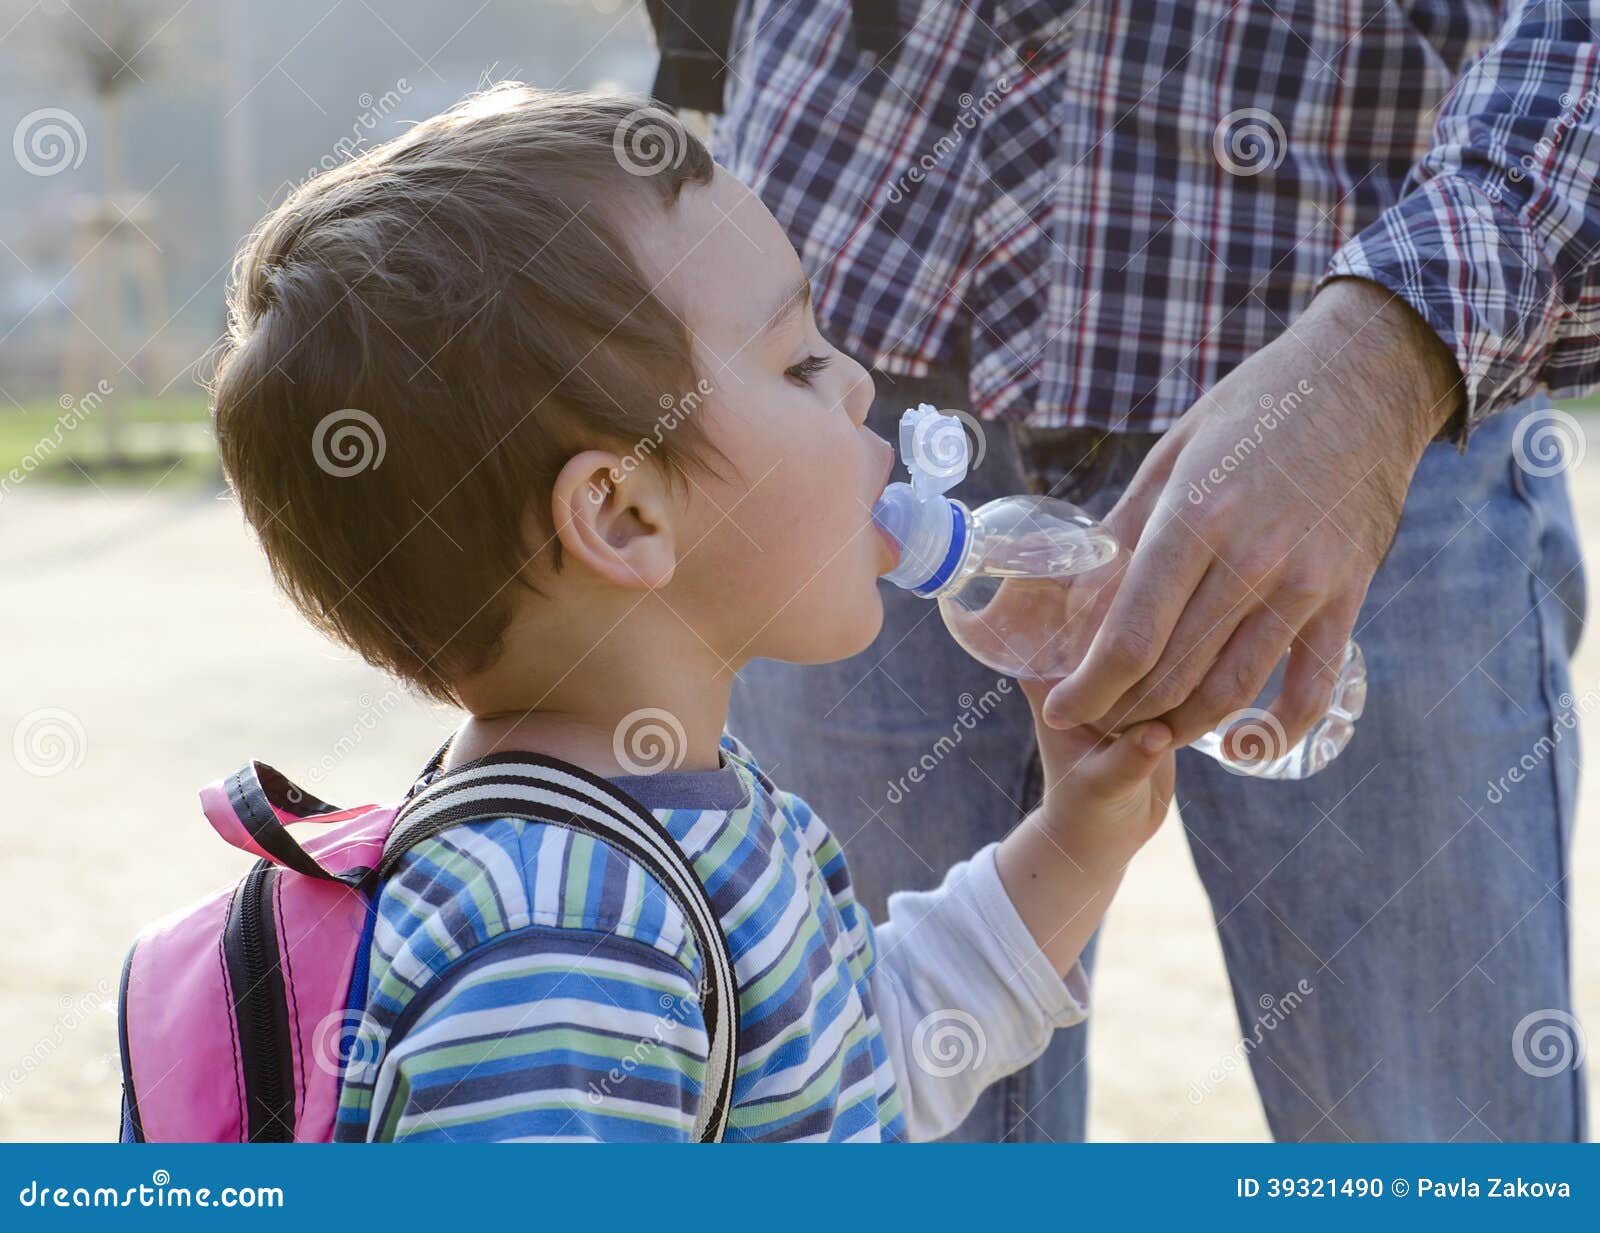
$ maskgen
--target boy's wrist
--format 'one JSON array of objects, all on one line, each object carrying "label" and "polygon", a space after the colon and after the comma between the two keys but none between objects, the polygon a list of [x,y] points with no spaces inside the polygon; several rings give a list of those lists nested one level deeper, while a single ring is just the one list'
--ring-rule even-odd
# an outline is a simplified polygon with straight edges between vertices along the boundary
[{"label": "boy's wrist", "polygon": [[1050,844],[1089,871],[1108,870],[1120,872],[1150,837],[1149,828],[1143,826],[1140,809],[1114,802],[1101,802],[1080,798],[1069,800],[1064,792],[1046,793],[1039,806],[1022,824],[1037,826]]}]

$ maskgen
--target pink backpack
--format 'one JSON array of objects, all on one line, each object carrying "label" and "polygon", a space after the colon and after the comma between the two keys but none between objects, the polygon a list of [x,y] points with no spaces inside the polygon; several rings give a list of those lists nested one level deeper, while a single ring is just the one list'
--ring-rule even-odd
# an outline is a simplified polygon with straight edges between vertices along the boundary
[{"label": "pink backpack", "polygon": [[[737,989],[726,938],[692,866],[651,812],[604,780],[570,764],[525,753],[494,754],[437,776],[442,748],[400,806],[339,809],[306,793],[269,766],[255,761],[200,793],[206,819],[226,841],[260,858],[240,882],[144,928],[125,960],[118,1003],[123,1086],[122,1141],[331,1141],[343,1068],[362,1018],[379,887],[410,848],[442,830],[475,819],[519,817],[573,828],[603,839],[640,862],[675,899],[694,931],[706,973],[701,993],[711,1049],[697,1137],[718,1140],[726,1124],[737,1053]],[[296,837],[288,828],[299,822],[316,828]]]}]

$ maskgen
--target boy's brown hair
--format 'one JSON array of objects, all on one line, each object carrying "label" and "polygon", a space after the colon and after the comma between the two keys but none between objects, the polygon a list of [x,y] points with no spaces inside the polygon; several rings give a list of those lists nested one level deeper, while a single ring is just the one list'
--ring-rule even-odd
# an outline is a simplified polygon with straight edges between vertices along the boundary
[{"label": "boy's brown hair", "polygon": [[[212,382],[216,434],[225,472],[283,590],[315,625],[434,697],[456,702],[453,683],[492,664],[526,565],[544,551],[561,567],[547,505],[554,478],[571,454],[598,443],[626,446],[655,437],[654,460],[678,471],[704,441],[693,420],[674,428],[672,441],[654,429],[670,399],[698,389],[687,328],[653,293],[626,244],[627,206],[671,208],[685,184],[709,184],[714,170],[709,151],[671,116],[630,99],[551,93],[508,82],[471,97],[397,138],[301,186],[266,218],[235,259],[228,330]],[[524,515],[532,509],[550,539],[525,543]]]}]

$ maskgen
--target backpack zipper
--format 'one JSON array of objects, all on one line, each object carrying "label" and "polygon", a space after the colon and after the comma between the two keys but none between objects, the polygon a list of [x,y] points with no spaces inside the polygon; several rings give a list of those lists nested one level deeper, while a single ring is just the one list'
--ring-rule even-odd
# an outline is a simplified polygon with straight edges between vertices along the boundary
[{"label": "backpack zipper", "polygon": [[145,1142],[133,1076],[133,1069],[128,1037],[128,995],[135,948],[130,948],[124,960],[119,984],[118,1003],[118,1038],[123,1087],[123,1117],[119,1132],[119,1141]]},{"label": "backpack zipper", "polygon": [[260,859],[240,883],[224,930],[224,953],[234,1007],[245,1093],[245,1128],[250,1142],[291,1142],[294,1137],[294,1111],[293,1054],[290,1040],[286,997],[277,933],[271,910],[278,869],[270,860]]}]

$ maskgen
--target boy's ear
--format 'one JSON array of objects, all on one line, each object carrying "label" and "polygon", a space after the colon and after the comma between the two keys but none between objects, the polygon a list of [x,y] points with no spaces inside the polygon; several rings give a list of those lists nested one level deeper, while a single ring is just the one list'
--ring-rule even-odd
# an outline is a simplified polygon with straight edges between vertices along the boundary
[{"label": "boy's ear", "polygon": [[626,462],[617,454],[602,450],[587,450],[569,459],[558,474],[552,492],[553,525],[564,554],[615,586],[653,588],[669,583],[676,568],[672,494],[665,476],[654,464],[631,457]]}]

